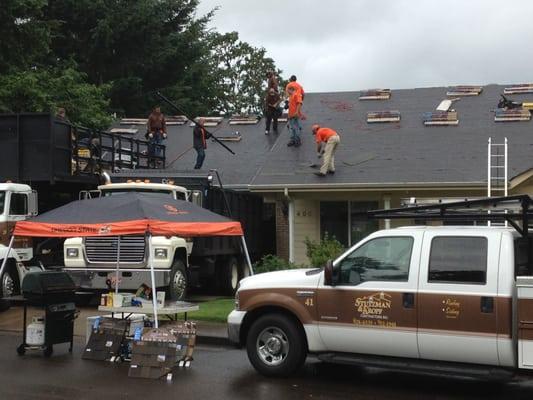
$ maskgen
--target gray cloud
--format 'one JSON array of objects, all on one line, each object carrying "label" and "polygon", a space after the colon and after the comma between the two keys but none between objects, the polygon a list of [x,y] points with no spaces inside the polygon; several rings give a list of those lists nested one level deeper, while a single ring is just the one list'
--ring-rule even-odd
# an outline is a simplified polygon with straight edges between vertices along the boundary
[{"label": "gray cloud", "polygon": [[264,47],[286,75],[295,73],[308,91],[332,91],[355,90],[373,87],[407,88],[459,84],[515,83],[533,81],[532,67],[533,51],[529,42],[533,32],[530,16],[533,12],[533,2],[515,0],[504,3],[494,0],[449,0],[445,1],[427,0],[332,0],[328,1],[302,0],[284,1],[202,0],[198,12],[203,13],[220,6],[210,25],[222,32],[237,30],[242,40]]}]

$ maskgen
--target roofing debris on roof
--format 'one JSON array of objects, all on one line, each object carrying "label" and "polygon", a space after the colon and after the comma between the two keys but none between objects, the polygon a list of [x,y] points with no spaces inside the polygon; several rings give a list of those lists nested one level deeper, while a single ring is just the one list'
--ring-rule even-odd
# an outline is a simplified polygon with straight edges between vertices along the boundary
[{"label": "roofing debris on roof", "polygon": [[[214,127],[221,123],[223,121],[223,117],[198,117],[194,119],[196,122],[201,118],[205,119],[204,120],[204,127]],[[195,122],[191,122],[189,126],[193,127],[196,125]]]},{"label": "roofing debris on roof", "polygon": [[[232,134],[233,135],[227,136],[217,136],[217,139],[220,141],[237,142],[241,140],[242,138],[241,132],[237,131]],[[215,141],[215,139],[212,139],[212,141]]]},{"label": "roofing debris on roof", "polygon": [[260,119],[260,117],[256,115],[233,115],[229,120],[229,125],[254,125],[258,123]]},{"label": "roofing debris on roof", "polygon": [[110,133],[117,134],[129,134],[133,135],[137,133],[138,131],[138,129],[130,128],[113,128],[109,130]]},{"label": "roofing debris on roof", "polygon": [[397,110],[387,110],[383,111],[371,111],[367,113],[367,123],[376,123],[395,122],[399,122],[401,118],[400,112]]},{"label": "roofing debris on roof", "polygon": [[530,121],[531,117],[531,114],[529,110],[521,108],[516,109],[496,109],[494,121],[497,122],[507,122],[526,121]]},{"label": "roofing debris on roof", "polygon": [[483,86],[465,85],[461,85],[459,86],[455,86],[450,88],[447,92],[447,96],[476,96],[480,95],[483,90]]},{"label": "roofing debris on roof", "polygon": [[528,83],[526,84],[520,84],[512,85],[508,87],[504,88],[504,94],[516,94],[533,93],[533,83]]},{"label": "roofing debris on roof", "polygon": [[359,97],[359,100],[386,100],[390,99],[391,95],[391,90],[389,89],[371,89],[364,92],[363,91]]},{"label": "roofing debris on roof", "polygon": [[171,115],[173,116],[168,116],[166,117],[166,121],[167,125],[184,125],[188,120],[188,118],[184,115]]},{"label": "roofing debris on roof", "polygon": [[354,106],[352,103],[350,103],[343,101],[339,101],[327,99],[321,99],[321,104],[323,104],[327,107],[332,110],[341,112],[345,112],[353,110]]},{"label": "roofing debris on roof", "polygon": [[458,125],[459,122],[457,112],[453,110],[451,111],[443,111],[427,112],[423,114],[423,120],[425,126],[449,126]]}]

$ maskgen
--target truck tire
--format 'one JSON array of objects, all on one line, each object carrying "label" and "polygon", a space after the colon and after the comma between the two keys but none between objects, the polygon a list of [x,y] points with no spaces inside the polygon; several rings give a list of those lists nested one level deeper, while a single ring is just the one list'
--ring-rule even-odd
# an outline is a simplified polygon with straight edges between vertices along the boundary
[{"label": "truck tire", "polygon": [[236,257],[228,257],[219,267],[218,276],[219,286],[222,291],[224,295],[233,296],[237,289],[239,281],[241,277],[241,267]]},{"label": "truck tire", "polygon": [[177,301],[178,300],[184,300],[186,296],[187,292],[188,284],[188,277],[185,265],[182,260],[178,259],[173,262],[170,277],[170,281],[168,289],[168,294],[171,300]]},{"label": "truck tire", "polygon": [[0,278],[0,297],[10,297],[16,294],[18,290],[18,276],[16,276],[16,270],[12,263],[8,261],[5,268],[4,272]]},{"label": "truck tire", "polygon": [[260,373],[266,376],[280,377],[289,376],[300,368],[305,361],[307,354],[306,341],[303,332],[294,320],[287,316],[282,314],[273,313],[262,316],[253,323],[248,333],[246,345],[248,357],[254,368]]}]

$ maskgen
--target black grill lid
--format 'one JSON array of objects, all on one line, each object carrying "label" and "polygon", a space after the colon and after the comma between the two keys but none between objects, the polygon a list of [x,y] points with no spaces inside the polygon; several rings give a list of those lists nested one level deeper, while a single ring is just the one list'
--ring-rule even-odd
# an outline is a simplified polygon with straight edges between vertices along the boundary
[{"label": "black grill lid", "polygon": [[22,292],[24,296],[37,294],[42,295],[69,292],[73,292],[76,290],[76,286],[70,275],[66,272],[56,271],[41,271],[37,272],[32,272],[27,274],[24,278],[22,284]]}]

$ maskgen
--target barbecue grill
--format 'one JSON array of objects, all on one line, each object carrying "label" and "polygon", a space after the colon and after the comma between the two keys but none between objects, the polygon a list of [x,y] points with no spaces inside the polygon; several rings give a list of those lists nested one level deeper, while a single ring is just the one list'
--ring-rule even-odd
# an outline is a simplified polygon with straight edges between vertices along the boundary
[{"label": "barbecue grill", "polygon": [[[50,356],[53,351],[53,345],[61,343],[70,343],[69,352],[72,352],[73,342],[73,333],[74,321],[77,316],[77,311],[74,303],[76,286],[69,274],[65,272],[47,271],[29,273],[25,276],[22,285],[22,290],[24,310],[23,327],[23,342],[17,349],[18,355],[24,355],[27,349],[36,350],[43,350],[45,356]],[[29,305],[44,308],[45,326],[44,344],[41,346],[32,346],[27,344],[26,339],[27,307]]]}]

